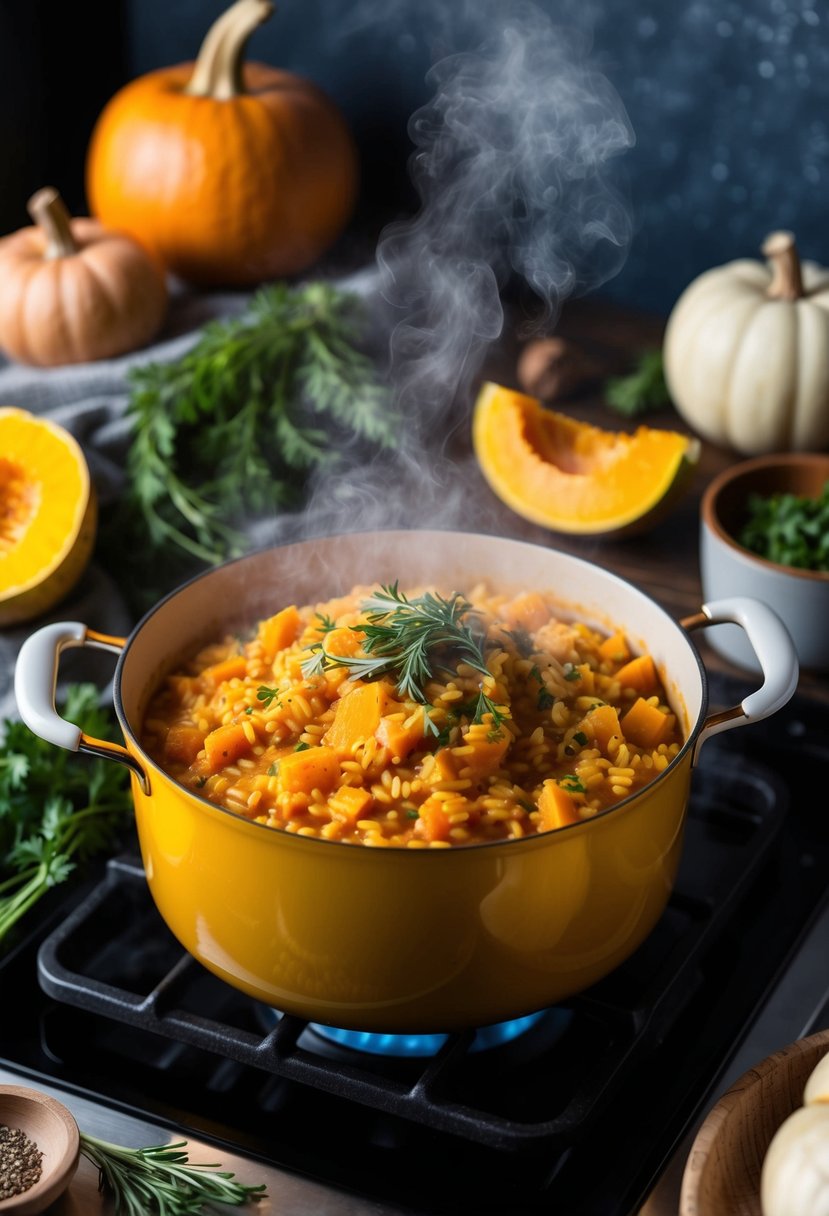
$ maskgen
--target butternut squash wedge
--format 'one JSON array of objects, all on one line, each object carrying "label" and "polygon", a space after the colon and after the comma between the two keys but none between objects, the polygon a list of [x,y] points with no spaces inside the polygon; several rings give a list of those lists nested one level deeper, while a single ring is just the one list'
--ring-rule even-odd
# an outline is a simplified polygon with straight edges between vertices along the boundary
[{"label": "butternut squash wedge", "polygon": [[0,408],[0,627],[30,620],[54,606],[74,587],[87,565],[93,549],[97,524],[97,503],[84,454],[75,439],[59,425],[14,407]]},{"label": "butternut squash wedge", "polygon": [[611,432],[542,407],[538,400],[493,383],[485,383],[481,389],[474,408],[472,431],[473,446],[481,471],[496,495],[518,514],[553,531],[574,534],[627,534],[642,530],[654,523],[686,488],[699,456],[699,441],[671,431],[640,426],[633,434]]}]

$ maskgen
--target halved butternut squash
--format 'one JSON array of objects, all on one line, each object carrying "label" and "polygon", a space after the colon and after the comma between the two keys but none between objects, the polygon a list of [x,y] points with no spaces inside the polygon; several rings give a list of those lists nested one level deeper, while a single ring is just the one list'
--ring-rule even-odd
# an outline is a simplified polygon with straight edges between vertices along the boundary
[{"label": "halved butternut squash", "polygon": [[75,585],[88,564],[95,541],[97,521],[96,498],[84,455],[76,440],[60,425],[17,408],[0,407],[0,627],[22,622],[42,614],[59,602]]},{"label": "halved butternut squash", "polygon": [[671,431],[639,426],[633,434],[611,432],[542,407],[538,400],[491,382],[482,386],[473,412],[472,443],[481,471],[496,495],[519,515],[552,530],[569,534],[630,533],[651,525],[686,488],[699,455],[699,441]]}]

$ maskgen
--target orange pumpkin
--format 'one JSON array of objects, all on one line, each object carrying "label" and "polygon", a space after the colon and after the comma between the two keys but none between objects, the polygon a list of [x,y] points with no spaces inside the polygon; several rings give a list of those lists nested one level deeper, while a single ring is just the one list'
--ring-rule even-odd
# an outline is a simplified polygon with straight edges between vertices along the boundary
[{"label": "orange pumpkin", "polygon": [[338,109],[316,86],[298,76],[262,64],[241,62],[249,35],[273,11],[269,0],[238,0],[209,30],[196,62],[154,71],[128,84],[109,101],[95,126],[87,158],[87,192],[92,210],[105,223],[131,233],[158,255],[177,276],[199,285],[250,286],[267,279],[297,273],[312,264],[338,238],[352,212],[357,190],[357,157],[351,134]]},{"label": "orange pumpkin", "polygon": [[86,217],[71,220],[57,191],[46,187],[31,198],[28,207],[36,226],[24,228],[0,240],[0,345],[11,357],[25,363],[48,366],[91,361],[115,356],[144,346],[158,331],[166,310],[167,292],[163,271],[132,238],[105,229],[99,222]]}]

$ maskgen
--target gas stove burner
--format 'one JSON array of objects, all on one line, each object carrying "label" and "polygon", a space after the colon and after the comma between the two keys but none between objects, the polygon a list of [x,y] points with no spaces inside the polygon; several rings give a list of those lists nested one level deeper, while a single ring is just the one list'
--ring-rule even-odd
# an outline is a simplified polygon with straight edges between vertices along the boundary
[{"label": "gas stove burner", "polygon": [[[448,1034],[394,1034],[348,1030],[312,1023],[309,1028],[323,1038],[356,1051],[381,1056],[408,1057],[427,1057],[435,1055],[449,1038]],[[477,1029],[469,1048],[470,1052],[482,1051],[505,1044],[524,1034],[548,1012],[543,1010],[532,1014]]]}]

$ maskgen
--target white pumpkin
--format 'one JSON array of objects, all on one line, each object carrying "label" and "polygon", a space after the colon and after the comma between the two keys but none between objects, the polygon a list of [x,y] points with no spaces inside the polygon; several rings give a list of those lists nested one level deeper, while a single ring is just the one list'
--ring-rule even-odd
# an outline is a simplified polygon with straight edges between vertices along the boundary
[{"label": "white pumpkin", "polygon": [[792,233],[778,232],[769,236],[762,247],[770,265],[744,258],[703,273],[682,293],[669,318],[663,349],[666,383],[675,406],[690,427],[703,438],[748,456],[788,450],[821,450],[829,444],[829,271],[812,263],[800,263]]}]

